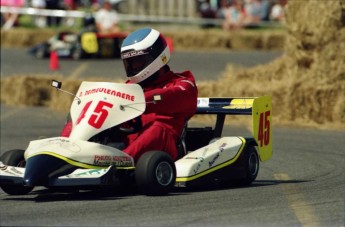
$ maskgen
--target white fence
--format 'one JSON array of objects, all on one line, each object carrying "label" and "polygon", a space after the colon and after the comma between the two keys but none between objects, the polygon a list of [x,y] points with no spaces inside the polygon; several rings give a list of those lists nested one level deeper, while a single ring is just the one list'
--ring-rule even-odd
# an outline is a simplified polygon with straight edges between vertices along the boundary
[{"label": "white fence", "polygon": [[[151,15],[143,14],[146,12],[140,12],[140,7],[135,8],[138,12],[131,14],[119,14],[120,21],[137,22],[162,23],[185,24],[193,24],[200,25],[207,24],[220,25],[223,20],[217,19],[207,19],[201,18],[188,14],[190,16],[182,15],[183,14],[187,14],[187,10],[179,12],[178,10],[175,11],[166,9],[170,15],[164,15],[164,10],[160,11],[152,8],[150,13]],[[27,8],[5,7],[1,6],[1,13],[23,14],[27,15],[40,16],[46,16],[78,18],[83,18],[91,13],[79,11],[65,10],[52,10],[32,8]],[[10,20],[2,27],[5,29],[11,28],[14,22]],[[181,5],[177,5],[177,7],[183,7],[190,1],[178,0],[178,2],[181,2]],[[152,1],[161,2],[162,0],[150,0]],[[163,8],[164,8],[164,4],[157,6]],[[163,0],[169,3],[174,1]],[[129,7],[131,7],[131,1],[129,1]],[[132,12],[130,8],[128,12]],[[192,6],[189,10],[193,9]],[[153,14],[154,11],[157,15]],[[183,5],[182,2],[186,2]]]},{"label": "white fence", "polygon": [[127,0],[128,8],[128,14],[151,15],[159,16],[178,17],[197,17],[197,0]]}]

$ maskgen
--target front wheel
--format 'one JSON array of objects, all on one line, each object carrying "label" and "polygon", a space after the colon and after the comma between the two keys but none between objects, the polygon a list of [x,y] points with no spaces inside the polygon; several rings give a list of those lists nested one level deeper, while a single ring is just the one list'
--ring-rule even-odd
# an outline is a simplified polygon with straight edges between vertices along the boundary
[{"label": "front wheel", "polygon": [[[24,157],[24,150],[18,149],[14,150],[11,150],[4,153],[0,158],[0,159],[5,165],[19,167],[25,167],[26,163]],[[3,191],[10,195],[23,195],[27,194],[32,191],[34,187],[19,186],[15,185],[16,186],[10,185],[4,185],[0,187]]]},{"label": "front wheel", "polygon": [[176,168],[174,162],[171,157],[167,153],[160,151],[151,151],[143,154],[138,161],[136,166],[135,177],[137,186],[142,190],[144,194],[149,195],[164,195],[170,192],[174,186],[176,178]]}]

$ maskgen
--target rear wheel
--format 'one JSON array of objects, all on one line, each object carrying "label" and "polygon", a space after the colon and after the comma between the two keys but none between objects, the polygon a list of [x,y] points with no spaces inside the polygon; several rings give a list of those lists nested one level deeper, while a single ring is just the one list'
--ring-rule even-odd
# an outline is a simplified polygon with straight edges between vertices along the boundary
[{"label": "rear wheel", "polygon": [[258,174],[259,170],[259,157],[256,148],[253,146],[249,146],[245,151],[244,166],[245,176],[246,177],[238,181],[242,185],[248,185],[252,183],[256,178]]},{"label": "rear wheel", "polygon": [[43,45],[39,47],[38,48],[35,53],[35,57],[38,59],[42,59],[46,57],[47,55],[47,47],[44,45]]},{"label": "rear wheel", "polygon": [[[24,150],[18,149],[14,150],[11,150],[4,153],[0,158],[0,159],[5,165],[19,167],[25,167],[26,163],[24,157]],[[34,187],[15,186],[9,185],[3,185],[2,187],[1,185],[2,190],[8,194],[13,195],[23,195],[27,194],[32,191]]]},{"label": "rear wheel", "polygon": [[167,153],[160,151],[151,151],[143,154],[138,161],[136,168],[135,175],[136,183],[143,193],[147,195],[164,195],[170,192],[174,186],[176,178],[176,168],[174,162],[171,157]]},{"label": "rear wheel", "polygon": [[76,47],[73,51],[72,54],[72,58],[75,60],[79,60],[83,58],[84,56],[84,52],[80,47]]}]

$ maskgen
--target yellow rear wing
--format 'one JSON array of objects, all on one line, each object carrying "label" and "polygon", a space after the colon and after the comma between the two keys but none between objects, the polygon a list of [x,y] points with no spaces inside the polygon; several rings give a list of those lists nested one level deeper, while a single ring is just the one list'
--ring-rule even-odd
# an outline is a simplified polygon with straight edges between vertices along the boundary
[{"label": "yellow rear wing", "polygon": [[197,110],[196,114],[212,114],[217,115],[216,125],[214,131],[214,137],[221,137],[223,127],[226,114],[227,115],[252,115],[252,134],[254,138],[257,145],[259,154],[261,161],[264,161],[270,159],[272,152],[272,107],[271,100],[270,96],[261,96],[263,97],[241,98],[243,97],[231,98],[198,98],[198,103]]}]

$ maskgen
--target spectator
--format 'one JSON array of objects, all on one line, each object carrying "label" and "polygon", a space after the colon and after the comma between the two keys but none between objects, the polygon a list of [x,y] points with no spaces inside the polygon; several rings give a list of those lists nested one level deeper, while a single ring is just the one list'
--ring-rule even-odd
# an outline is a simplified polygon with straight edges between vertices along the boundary
[{"label": "spectator", "polygon": [[284,13],[284,8],[286,4],[287,1],[285,0],[276,0],[273,6],[272,7],[270,14],[270,19],[274,21],[282,22],[283,21],[285,16]]},{"label": "spectator", "polygon": [[[41,16],[37,15],[38,16],[34,16],[34,24],[39,27],[44,28],[42,27],[46,27],[47,21],[45,16]],[[32,0],[31,2],[31,6],[34,8],[41,9],[45,9],[46,7],[46,1],[44,0]]]},{"label": "spectator", "polygon": [[81,34],[85,32],[97,32],[96,24],[94,16],[90,15],[88,15],[83,18],[83,26],[80,32],[80,34]]},{"label": "spectator", "polygon": [[[60,0],[46,0],[46,9],[53,10],[57,10],[61,9],[60,4]],[[49,27],[54,26],[56,26],[60,25],[61,21],[61,17],[52,16],[48,16],[47,19],[47,24]]]},{"label": "spectator", "polygon": [[228,5],[224,12],[224,17],[225,17],[222,25],[223,29],[228,31],[233,29],[237,29],[242,28],[245,17],[244,10],[243,6],[242,1],[238,0],[233,0],[231,4]]},{"label": "spectator", "polygon": [[261,0],[261,20],[264,21],[269,21],[270,19],[270,13],[271,5],[271,1],[267,0]]},{"label": "spectator", "polygon": [[211,4],[210,0],[199,0],[199,11],[202,18],[215,18],[216,16],[216,10]]},{"label": "spectator", "polygon": [[[77,5],[76,0],[64,0],[64,5],[67,11],[68,10],[75,10],[77,9]],[[65,18],[65,24],[70,27],[72,27],[75,23],[75,18],[71,17],[67,17],[69,18]]]},{"label": "spectator", "polygon": [[262,2],[259,0],[246,0],[245,3],[244,9],[246,14],[244,21],[245,26],[248,27],[254,26],[258,26],[261,21],[262,15],[263,14],[262,9]]},{"label": "spectator", "polygon": [[[216,18],[217,10],[211,3],[211,0],[200,0],[198,1],[199,5],[199,13],[202,18],[210,19],[215,18]],[[202,25],[203,28],[209,28],[214,27],[214,24],[210,23],[207,23]]]},{"label": "spectator", "polygon": [[120,30],[118,26],[119,19],[118,16],[117,12],[113,9],[111,4],[109,1],[105,1],[103,4],[102,8],[97,11],[95,15],[96,25],[97,31],[98,31],[102,33],[108,33],[117,32]]},{"label": "spectator", "polygon": [[[19,14],[10,12],[9,12],[2,13],[3,26],[4,29],[9,29],[18,24]],[[24,5],[24,0],[1,0],[1,6],[16,7],[23,7]]]},{"label": "spectator", "polygon": [[229,7],[231,1],[229,0],[220,0],[218,10],[217,8],[216,14],[216,18],[225,19],[225,15],[228,7]]}]

